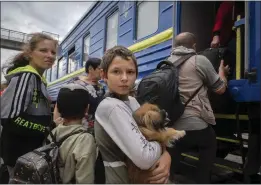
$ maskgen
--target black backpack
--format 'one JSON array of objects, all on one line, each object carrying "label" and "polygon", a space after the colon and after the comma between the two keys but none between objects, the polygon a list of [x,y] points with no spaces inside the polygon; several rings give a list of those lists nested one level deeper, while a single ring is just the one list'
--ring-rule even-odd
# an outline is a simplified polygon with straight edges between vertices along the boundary
[{"label": "black backpack", "polygon": [[[7,165],[6,165],[0,161],[0,184],[8,184],[9,180],[9,175],[7,167]],[[1,161],[1,157],[0,159]]]},{"label": "black backpack", "polygon": [[215,70],[218,71],[220,65],[220,61],[223,59],[227,52],[227,48],[208,48],[198,53],[198,55],[202,55],[206,57],[212,64]]},{"label": "black backpack", "polygon": [[68,138],[73,135],[87,132],[84,130],[79,130],[71,133],[65,136],[58,141],[56,141],[55,137],[50,131],[50,135],[52,138],[52,142],[44,146],[34,150],[22,156],[17,159],[16,164],[14,168],[14,175],[12,179],[10,179],[10,184],[61,184],[62,182],[60,177],[58,164],[59,150],[59,146]]},{"label": "black backpack", "polygon": [[195,91],[195,92],[185,104],[182,103],[179,92],[178,88],[179,84],[179,67],[186,61],[195,54],[188,54],[178,59],[174,64],[167,60],[162,61],[157,65],[156,70],[141,80],[138,86],[136,99],[141,105],[147,102],[158,105],[160,108],[165,110],[168,114],[169,119],[171,120],[168,126],[172,126],[175,121],[179,119],[182,115],[184,111],[186,106],[194,97],[199,91],[202,86]]}]

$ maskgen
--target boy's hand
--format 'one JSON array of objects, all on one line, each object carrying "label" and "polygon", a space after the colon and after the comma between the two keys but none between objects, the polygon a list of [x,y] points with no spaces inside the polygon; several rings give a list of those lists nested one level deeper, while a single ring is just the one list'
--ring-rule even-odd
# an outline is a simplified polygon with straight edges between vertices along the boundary
[{"label": "boy's hand", "polygon": [[167,151],[165,150],[160,158],[155,164],[152,168],[151,174],[149,178],[148,179],[149,183],[156,184],[158,184],[167,183],[169,178],[169,174],[171,162],[171,157]]}]

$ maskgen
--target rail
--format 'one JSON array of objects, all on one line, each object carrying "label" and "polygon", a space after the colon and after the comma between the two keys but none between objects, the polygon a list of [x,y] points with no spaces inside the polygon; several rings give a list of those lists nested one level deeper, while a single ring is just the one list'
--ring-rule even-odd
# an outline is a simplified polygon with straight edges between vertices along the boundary
[{"label": "rail", "polygon": [[1,29],[1,39],[5,39],[14,41],[23,42],[23,43],[27,42],[30,37],[31,36],[26,33],[21,32],[8,29],[2,28]]}]

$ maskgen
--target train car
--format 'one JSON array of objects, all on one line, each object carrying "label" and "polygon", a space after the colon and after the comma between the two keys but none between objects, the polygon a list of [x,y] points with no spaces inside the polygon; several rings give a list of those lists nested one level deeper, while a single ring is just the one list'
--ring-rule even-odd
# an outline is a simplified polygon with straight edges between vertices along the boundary
[{"label": "train car", "polygon": [[[197,48],[199,52],[210,47],[210,43],[212,38],[212,31],[218,6],[218,2],[213,2],[161,1],[157,2],[139,1],[134,2],[124,1],[98,1],[93,3],[87,12],[76,24],[60,44],[58,58],[53,67],[45,73],[48,83],[48,91],[51,99],[55,102],[59,90],[62,84],[66,83],[73,78],[84,73],[84,63],[89,56],[96,57],[101,57],[107,49],[117,45],[122,45],[127,47],[132,50],[137,58],[139,72],[138,81],[142,78],[153,71],[158,63],[170,55],[173,42],[173,37],[181,32],[186,31],[194,33],[197,38]],[[237,107],[229,113],[223,112],[215,114],[217,121],[216,132],[218,136],[218,156],[223,158],[235,147],[240,149],[242,157],[243,163],[245,158],[244,146],[245,142],[242,137],[242,132],[248,133],[248,121],[247,106],[260,102],[260,83],[261,79],[260,66],[261,61],[260,54],[260,16],[261,2],[245,2],[245,17],[236,19],[234,27],[236,30],[236,73],[235,78],[229,81],[228,89]],[[234,171],[242,174],[242,168],[235,167]],[[182,155],[196,159],[196,156],[192,156],[187,153]],[[215,164],[219,166],[225,165]]]}]

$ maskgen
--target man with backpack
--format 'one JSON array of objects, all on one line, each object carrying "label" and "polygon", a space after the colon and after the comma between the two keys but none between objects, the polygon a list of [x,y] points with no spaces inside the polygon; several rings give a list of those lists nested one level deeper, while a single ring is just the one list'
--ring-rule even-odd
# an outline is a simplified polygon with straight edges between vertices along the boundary
[{"label": "man with backpack", "polygon": [[199,158],[196,183],[210,183],[211,170],[213,162],[214,162],[216,153],[216,135],[211,125],[215,125],[215,119],[207,94],[208,88],[218,94],[222,94],[226,91],[227,81],[226,76],[229,70],[228,66],[224,67],[224,61],[221,61],[219,68],[219,73],[217,74],[209,60],[205,57],[201,55],[196,55],[196,38],[192,33],[184,32],[175,37],[175,44],[172,53],[168,60],[174,63],[187,55],[193,55],[188,59],[178,68],[179,80],[178,90],[180,94],[181,100],[184,104],[189,100],[181,117],[174,123],[173,127],[178,130],[186,130],[186,136],[175,143],[175,148],[171,149],[170,153],[172,156],[172,167],[174,171],[176,170],[181,158],[181,153],[188,151],[194,148],[199,152]]}]

